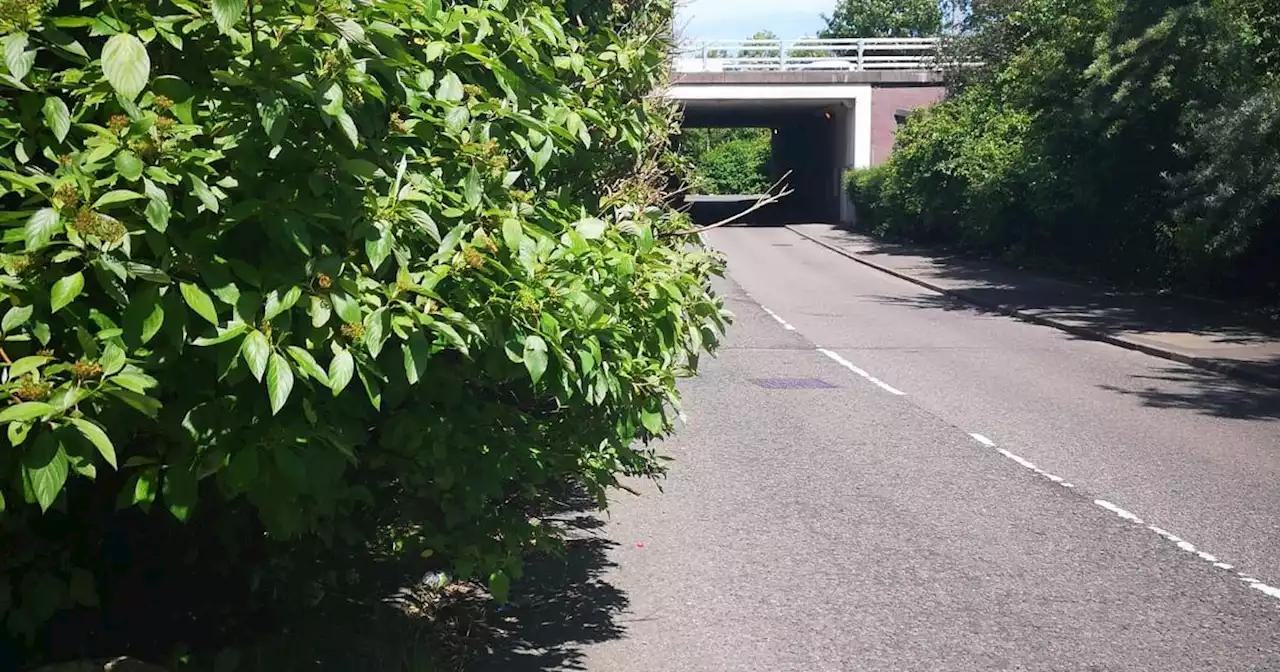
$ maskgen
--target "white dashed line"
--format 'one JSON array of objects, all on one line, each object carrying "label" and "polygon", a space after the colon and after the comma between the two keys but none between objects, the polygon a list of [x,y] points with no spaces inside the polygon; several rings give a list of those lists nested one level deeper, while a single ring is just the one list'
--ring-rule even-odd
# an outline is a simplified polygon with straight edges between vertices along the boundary
[{"label": "white dashed line", "polygon": [[1111,512],[1123,519],[1142,524],[1144,521],[1132,513],[1115,505],[1108,501],[1100,499],[1095,499],[1094,504]]},{"label": "white dashed line", "polygon": [[[1219,569],[1232,570],[1234,566],[1220,560],[1217,556],[1198,549],[1191,543],[1164,529],[1154,525],[1148,525],[1137,515],[1107,500],[1095,499],[1093,503],[1124,520],[1143,526],[1148,530],[1176,545],[1179,549],[1192,554]],[[970,437],[984,446],[994,448],[1002,455],[1032,471],[1067,488],[1074,488],[1072,484],[1055,475],[1046,472],[1027,460],[1008,451],[997,447],[993,441],[982,434],[970,433]],[[1236,572],[1237,579],[1250,587],[1276,599],[1280,599],[1280,588],[1266,584],[1242,572]]]},{"label": "white dashed line", "polygon": [[997,447],[993,441],[984,435],[975,433],[969,434],[974,440],[983,445],[990,448],[995,448],[1003,456],[1012,460],[1027,469],[1053,482],[1068,488],[1072,488],[1075,486],[1061,477],[1045,471],[1029,461],[1007,450]]},{"label": "white dashed line", "polygon": [[790,331],[796,331],[795,327],[787,322],[777,314],[765,306],[761,305],[760,307],[787,330]]},{"label": "white dashed line", "polygon": [[899,396],[905,396],[906,393],[873,376],[864,370],[856,366],[838,354],[830,350],[823,348],[817,348],[818,351],[824,354],[839,364],[852,371],[856,374],[866,379],[889,393]]}]

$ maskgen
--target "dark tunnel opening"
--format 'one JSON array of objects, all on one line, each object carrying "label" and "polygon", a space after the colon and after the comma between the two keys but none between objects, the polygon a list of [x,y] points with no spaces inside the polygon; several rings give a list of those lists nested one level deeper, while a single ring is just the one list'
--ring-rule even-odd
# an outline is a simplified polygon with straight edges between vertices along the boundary
[{"label": "dark tunnel opening", "polygon": [[[769,184],[781,181],[779,186],[789,188],[793,193],[742,218],[739,223],[750,225],[777,225],[811,222],[835,222],[841,218],[842,185],[840,177],[844,171],[841,127],[847,111],[838,105],[818,104],[808,101],[803,105],[794,105],[772,109],[718,106],[714,109],[701,109],[686,107],[683,128],[731,128],[758,127],[772,129]],[[757,200],[759,194],[729,194],[701,195],[682,192],[681,200],[696,224],[704,226],[745,211]]]}]

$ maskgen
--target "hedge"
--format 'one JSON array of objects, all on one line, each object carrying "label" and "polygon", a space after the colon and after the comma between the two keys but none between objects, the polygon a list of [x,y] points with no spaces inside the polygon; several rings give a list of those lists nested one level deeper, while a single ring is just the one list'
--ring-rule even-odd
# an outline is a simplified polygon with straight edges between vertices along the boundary
[{"label": "hedge", "polygon": [[[0,454],[0,616],[16,641],[47,645],[50,624],[77,614],[114,614],[140,595],[127,595],[131,569],[196,562],[233,572],[257,553],[277,553],[302,539],[333,547],[376,543],[485,581],[500,600],[520,571],[522,554],[554,534],[534,516],[553,488],[571,481],[599,498],[623,474],[660,474],[663,465],[649,441],[666,433],[678,399],[675,382],[717,343],[727,318],[709,283],[722,261],[677,234],[687,223],[665,205],[665,155],[677,118],[654,92],[663,82],[671,6],[661,2],[490,0],[380,0],[374,3],[285,0],[89,0],[53,3],[6,0],[0,18],[5,66],[0,78],[0,253],[5,404],[0,413],[11,447]],[[177,606],[203,609],[195,592]]]}]

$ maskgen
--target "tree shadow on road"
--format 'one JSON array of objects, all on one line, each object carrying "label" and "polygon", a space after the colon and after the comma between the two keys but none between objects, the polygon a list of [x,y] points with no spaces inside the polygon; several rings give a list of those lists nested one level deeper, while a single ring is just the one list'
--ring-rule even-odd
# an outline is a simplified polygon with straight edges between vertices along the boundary
[{"label": "tree shadow on road", "polygon": [[1154,408],[1184,409],[1215,417],[1248,420],[1280,420],[1280,391],[1265,387],[1236,381],[1216,373],[1179,366],[1161,367],[1155,374],[1133,376],[1133,387],[1102,385],[1102,389],[1139,398],[1143,405]]},{"label": "tree shadow on road", "polygon": [[1032,312],[1043,317],[1064,320],[1105,334],[1181,332],[1211,336],[1219,344],[1244,344],[1265,341],[1280,335],[1280,321],[1271,306],[1213,300],[1154,291],[1117,289],[1104,282],[1083,277],[1064,278],[1067,272],[1053,273],[1038,267],[1034,271],[997,261],[877,239],[845,229],[830,233],[827,242],[856,244],[860,256],[902,268],[910,274],[940,280],[970,301],[983,305]]},{"label": "tree shadow on road", "polygon": [[[1100,389],[1136,397],[1147,407],[1184,409],[1220,418],[1259,420],[1280,420],[1280,389],[1235,379],[1221,373],[1165,361],[1152,357],[1153,373],[1133,376],[1129,385],[1100,385]],[[877,303],[921,309],[955,311],[984,315],[1006,314],[1001,311],[974,305],[951,296],[933,295],[895,296],[882,295],[871,297]],[[1280,376],[1280,357],[1249,363],[1254,372]],[[1060,332],[1074,340],[1096,340],[1076,333]],[[1221,364],[1231,364],[1226,360],[1216,360]]]},{"label": "tree shadow on road", "polygon": [[594,512],[579,508],[558,521],[572,530],[563,555],[537,558],[530,561],[523,579],[514,586],[510,603],[495,610],[490,623],[491,633],[488,649],[469,669],[475,672],[517,672],[586,670],[584,646],[620,638],[624,633],[617,617],[628,608],[629,600],[623,592],[604,579],[604,575],[615,564],[607,558],[608,551],[618,544],[595,533],[604,524]]}]

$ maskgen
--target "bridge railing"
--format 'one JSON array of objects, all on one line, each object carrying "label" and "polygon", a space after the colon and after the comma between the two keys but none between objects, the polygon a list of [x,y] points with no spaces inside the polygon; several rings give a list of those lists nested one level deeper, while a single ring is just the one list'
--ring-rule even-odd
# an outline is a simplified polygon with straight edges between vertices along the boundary
[{"label": "bridge railing", "polygon": [[851,39],[736,40],[697,41],[675,49],[674,69],[681,73],[753,71],[781,71],[804,70],[831,71],[909,69],[933,69],[940,66],[938,38],[855,38]]}]

